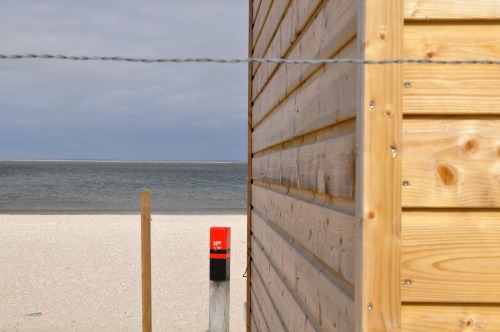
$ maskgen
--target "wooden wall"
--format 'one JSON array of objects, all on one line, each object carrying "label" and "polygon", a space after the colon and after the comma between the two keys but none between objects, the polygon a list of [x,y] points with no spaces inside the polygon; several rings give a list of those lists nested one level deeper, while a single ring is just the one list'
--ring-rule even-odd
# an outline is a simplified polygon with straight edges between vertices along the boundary
[{"label": "wooden wall", "polygon": [[[248,328],[253,331],[385,331],[477,330],[497,331],[500,323],[500,65],[490,65],[291,65],[269,64],[249,64],[249,221]],[[309,0],[250,0],[249,57],[302,59],[327,58],[361,58],[370,60],[412,58],[441,60],[470,59],[500,60],[500,0]]]},{"label": "wooden wall", "polygon": [[[354,326],[355,240],[355,192],[357,83],[358,77],[357,67],[349,64],[331,66],[309,65],[279,65],[270,63],[250,65],[250,110],[251,153],[250,173],[251,183],[250,236],[251,256],[249,286],[251,312],[249,321],[252,331],[352,331]],[[255,0],[251,2],[250,56],[258,57],[306,59],[323,58],[354,58],[358,56],[357,33],[357,0]]]},{"label": "wooden wall", "polygon": [[[402,315],[401,322],[403,331],[464,330],[498,331],[500,327],[500,66],[482,65],[421,65],[405,64],[403,68],[403,151],[402,170],[401,287]],[[412,58],[440,60],[485,59],[500,60],[500,0],[418,0],[405,0],[403,51],[405,57]]]}]

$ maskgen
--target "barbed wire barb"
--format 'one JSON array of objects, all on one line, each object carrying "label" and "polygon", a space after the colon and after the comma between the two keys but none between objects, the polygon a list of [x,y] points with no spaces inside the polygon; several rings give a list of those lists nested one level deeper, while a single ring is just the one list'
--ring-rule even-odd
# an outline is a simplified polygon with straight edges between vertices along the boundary
[{"label": "barbed wire barb", "polygon": [[211,58],[207,57],[201,58],[141,58],[114,56],[74,56],[46,54],[14,54],[8,55],[4,54],[0,54],[0,60],[37,59],[48,59],[78,61],[108,61],[125,62],[148,63],[270,63],[300,65],[346,64],[375,65],[412,63],[419,64],[459,65],[465,64],[466,65],[476,64],[487,65],[500,65],[500,60],[479,60],[475,59],[469,60],[442,60],[420,59],[395,59],[373,60],[368,60],[353,58],[315,59],[304,60],[298,59],[268,58]]}]

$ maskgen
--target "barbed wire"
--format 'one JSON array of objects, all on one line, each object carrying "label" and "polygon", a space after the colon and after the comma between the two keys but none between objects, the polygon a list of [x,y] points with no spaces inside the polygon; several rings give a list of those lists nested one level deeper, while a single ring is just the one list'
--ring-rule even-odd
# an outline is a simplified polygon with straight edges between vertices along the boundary
[{"label": "barbed wire", "polygon": [[235,58],[231,59],[219,58],[144,58],[113,56],[76,56],[43,54],[14,54],[10,55],[0,54],[0,60],[35,59],[49,59],[79,61],[111,61],[124,62],[147,63],[242,63],[273,63],[282,64],[305,65],[336,64],[354,64],[375,65],[412,63],[417,64],[464,65],[478,64],[485,65],[500,65],[500,60],[442,60],[420,59],[395,59],[373,60],[366,60],[354,58],[315,59],[311,60],[290,59],[276,58]]}]

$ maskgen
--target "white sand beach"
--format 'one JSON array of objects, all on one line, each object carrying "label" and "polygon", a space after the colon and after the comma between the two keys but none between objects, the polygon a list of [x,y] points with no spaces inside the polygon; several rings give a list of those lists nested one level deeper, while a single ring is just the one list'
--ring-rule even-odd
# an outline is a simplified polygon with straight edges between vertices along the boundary
[{"label": "white sand beach", "polygon": [[[142,327],[141,290],[140,214],[132,216],[128,215],[0,215],[0,331],[140,331]],[[231,226],[231,298],[230,331],[245,331],[243,304],[246,300],[246,280],[243,276],[246,268],[246,215],[153,215],[151,227],[152,239],[152,293],[153,331],[208,331],[209,251],[209,228],[213,226]]]}]

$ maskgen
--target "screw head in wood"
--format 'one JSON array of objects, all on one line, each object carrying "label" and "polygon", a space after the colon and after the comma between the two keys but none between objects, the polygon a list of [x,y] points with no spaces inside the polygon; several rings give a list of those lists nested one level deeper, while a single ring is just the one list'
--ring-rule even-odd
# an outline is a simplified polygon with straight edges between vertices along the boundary
[{"label": "screw head in wood", "polygon": [[370,304],[368,304],[367,309],[368,311],[372,311],[373,310],[373,306],[370,302]]},{"label": "screw head in wood", "polygon": [[375,107],[374,101],[373,103],[372,101],[369,105],[370,109],[372,109],[372,111]]},{"label": "screw head in wood", "polygon": [[410,279],[405,279],[404,283],[405,281],[405,285],[411,285],[412,284],[412,280]]},{"label": "screw head in wood", "polygon": [[407,81],[404,83],[405,88],[411,88],[412,86],[411,82]]}]

